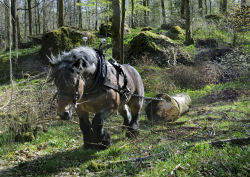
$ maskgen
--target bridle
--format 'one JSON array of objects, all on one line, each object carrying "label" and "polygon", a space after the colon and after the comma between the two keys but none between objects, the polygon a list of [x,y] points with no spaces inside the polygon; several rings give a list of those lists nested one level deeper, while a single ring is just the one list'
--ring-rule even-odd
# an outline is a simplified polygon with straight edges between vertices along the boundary
[{"label": "bridle", "polygon": [[[106,88],[112,89],[121,94],[125,96],[127,101],[130,91],[127,87],[127,83],[128,83],[126,74],[124,72],[121,66],[116,60],[112,59],[110,60],[110,64],[117,70],[118,74],[123,76],[124,80],[124,83],[122,87],[118,84],[118,85],[111,83],[107,77],[107,66],[105,57],[101,50],[95,50],[97,55],[98,61],[97,66],[97,70],[94,77],[94,83],[89,87],[84,90],[83,96],[86,95],[91,95],[96,93],[101,89],[99,88],[108,89]],[[77,79],[74,88],[75,89],[73,94],[69,94],[61,92],[56,92],[52,100],[52,103],[56,97],[59,96],[66,96],[73,97],[72,104],[70,110],[74,106],[76,109],[78,104],[77,101],[79,98],[79,86],[81,78],[82,72],[81,70],[77,68],[73,68],[74,71],[77,75]],[[119,81],[119,76],[117,77],[118,81]]]}]

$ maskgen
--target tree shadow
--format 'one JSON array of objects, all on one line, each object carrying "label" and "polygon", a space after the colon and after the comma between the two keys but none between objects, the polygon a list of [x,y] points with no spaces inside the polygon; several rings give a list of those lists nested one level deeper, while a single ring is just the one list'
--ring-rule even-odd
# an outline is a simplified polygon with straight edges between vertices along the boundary
[{"label": "tree shadow", "polygon": [[20,163],[16,166],[9,168],[0,171],[0,176],[27,176],[25,175],[34,176],[38,176],[36,175],[43,176],[52,176],[62,171],[65,169],[73,167],[76,168],[81,166],[81,164],[96,158],[98,157],[94,154],[98,151],[97,150],[87,149],[83,149],[83,147],[79,147],[79,148],[71,150],[60,152],[53,154],[46,155],[33,160],[21,163]]}]

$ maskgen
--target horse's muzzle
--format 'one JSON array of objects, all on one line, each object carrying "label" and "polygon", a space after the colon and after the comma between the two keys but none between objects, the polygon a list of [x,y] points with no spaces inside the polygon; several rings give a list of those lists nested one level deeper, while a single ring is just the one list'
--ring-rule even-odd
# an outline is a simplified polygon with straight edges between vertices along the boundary
[{"label": "horse's muzzle", "polygon": [[61,115],[59,115],[62,121],[63,120],[70,120],[70,119],[72,115],[70,111],[66,111],[68,112],[65,112]]}]

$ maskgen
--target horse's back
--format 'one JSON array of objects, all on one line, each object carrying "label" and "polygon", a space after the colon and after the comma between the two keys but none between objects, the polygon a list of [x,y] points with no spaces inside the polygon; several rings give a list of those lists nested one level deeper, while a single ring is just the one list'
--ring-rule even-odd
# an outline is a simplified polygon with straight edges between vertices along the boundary
[{"label": "horse's back", "polygon": [[128,83],[128,87],[129,85],[130,89],[134,90],[134,93],[140,95],[140,96],[144,96],[144,88],[142,79],[140,75],[136,69],[130,65],[126,64],[123,64],[122,66],[124,70],[125,74],[126,72]]}]

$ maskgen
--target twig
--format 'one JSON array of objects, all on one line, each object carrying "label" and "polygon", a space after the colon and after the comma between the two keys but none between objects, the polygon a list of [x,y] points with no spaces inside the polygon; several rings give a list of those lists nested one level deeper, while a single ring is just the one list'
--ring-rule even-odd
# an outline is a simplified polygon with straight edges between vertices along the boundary
[{"label": "twig", "polygon": [[228,143],[240,145],[246,145],[250,143],[250,135],[249,137],[239,138],[227,139],[223,140],[213,141],[207,144],[209,144],[213,146],[220,146],[225,143]]},{"label": "twig", "polygon": [[[250,137],[243,137],[245,138],[240,138],[228,139],[215,141],[208,143],[203,143],[205,144],[209,144],[213,146],[220,146],[225,143],[228,143],[240,145],[246,145],[250,143]],[[137,158],[125,160],[113,161],[106,162],[105,164],[108,165],[118,164],[130,162],[141,162],[155,157],[167,154],[169,154],[169,151],[164,151],[159,153],[158,153],[142,157],[137,157]],[[189,146],[186,148],[184,149],[186,150],[190,148],[195,146],[196,144]],[[175,155],[181,154],[180,153],[180,152],[175,153]]]}]

